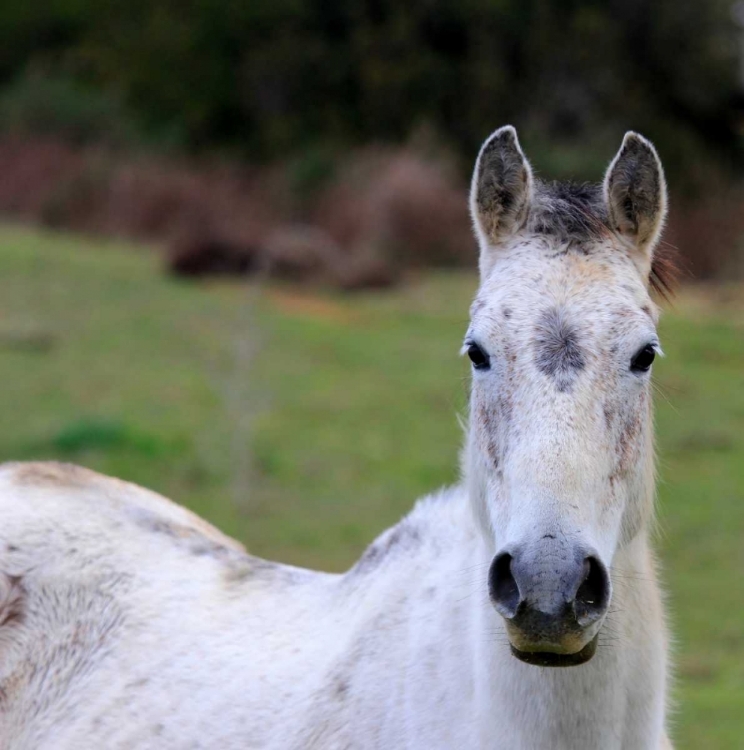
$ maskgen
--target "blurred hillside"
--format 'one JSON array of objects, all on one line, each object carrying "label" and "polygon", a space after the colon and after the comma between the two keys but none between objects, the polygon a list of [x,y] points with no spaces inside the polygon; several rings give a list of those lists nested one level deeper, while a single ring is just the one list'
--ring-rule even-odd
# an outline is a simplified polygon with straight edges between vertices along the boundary
[{"label": "blurred hillside", "polygon": [[[656,143],[665,162],[677,208],[667,240],[680,247],[698,277],[742,272],[741,166],[744,108],[739,69],[740,30],[728,1],[632,0],[486,0],[393,2],[389,0],[252,0],[248,4],[215,0],[96,3],[91,0],[40,0],[4,5],[0,19],[0,211],[53,225],[170,240],[181,255],[217,254],[225,271],[251,268],[255,252],[300,278],[324,277],[345,286],[385,283],[405,264],[390,246],[409,248],[415,262],[473,263],[472,244],[461,239],[468,218],[445,207],[444,245],[429,251],[431,236],[416,229],[430,219],[432,205],[454,206],[452,195],[461,195],[474,154],[485,136],[497,125],[514,122],[538,172],[553,178],[598,179],[626,129],[639,129]],[[391,182],[406,210],[395,216],[371,185]],[[423,208],[416,197],[434,180],[442,186]],[[329,216],[329,206],[340,206],[341,216]]]}]

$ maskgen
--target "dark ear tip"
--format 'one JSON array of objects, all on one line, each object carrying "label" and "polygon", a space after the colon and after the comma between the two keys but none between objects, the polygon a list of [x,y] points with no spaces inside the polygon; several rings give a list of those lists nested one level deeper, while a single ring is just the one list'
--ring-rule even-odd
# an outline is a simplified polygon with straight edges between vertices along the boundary
[{"label": "dark ear tip", "polygon": [[635,131],[629,130],[624,135],[623,143],[630,141],[636,141],[645,142],[646,140],[641,134]]},{"label": "dark ear tip", "polygon": [[654,146],[650,141],[640,134],[634,131],[627,131],[624,137],[621,150],[626,151],[633,151],[637,152],[642,151],[648,151],[658,159],[658,155]]},{"label": "dark ear tip", "polygon": [[488,146],[493,145],[497,143],[502,146],[507,144],[512,145],[519,149],[519,142],[516,129],[511,125],[505,125],[494,131],[486,140],[483,147],[484,149]]},{"label": "dark ear tip", "polygon": [[499,128],[494,132],[493,137],[507,137],[517,139],[517,132],[515,127],[509,124],[507,124]]}]

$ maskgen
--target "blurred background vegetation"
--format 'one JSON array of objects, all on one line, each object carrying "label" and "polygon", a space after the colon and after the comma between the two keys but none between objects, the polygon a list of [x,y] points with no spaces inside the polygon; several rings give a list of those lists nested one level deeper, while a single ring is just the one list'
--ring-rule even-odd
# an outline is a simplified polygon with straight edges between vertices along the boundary
[{"label": "blurred background vegetation", "polygon": [[661,326],[666,357],[656,368],[660,464],[661,556],[668,585],[678,667],[675,747],[741,748],[744,735],[744,544],[744,186],[744,43],[741,7],[721,0],[420,0],[404,3],[387,0],[156,0],[103,3],[86,0],[36,0],[0,7],[0,317],[0,459],[51,458],[70,460],[146,485],[193,508],[264,556],[334,570],[348,566],[375,534],[402,516],[417,496],[457,479],[458,416],[466,410],[467,366],[456,357],[477,279],[465,198],[468,176],[479,144],[498,125],[514,123],[532,163],[543,177],[598,180],[626,130],[637,129],[657,143],[669,177],[673,206],[665,241],[680,250],[686,281]]},{"label": "blurred background vegetation", "polygon": [[694,180],[689,167],[710,168],[738,157],[741,95],[737,74],[737,36],[729,2],[547,0],[422,0],[405,4],[390,0],[254,0],[244,3],[215,0],[132,0],[126,3],[101,3],[90,0],[38,0],[5,5],[0,34],[0,77],[6,84],[2,113],[8,127],[65,135],[76,141],[104,139],[116,143],[140,139],[180,145],[187,149],[230,148],[252,160],[274,158],[318,146],[346,147],[374,140],[404,141],[420,126],[430,127],[469,158],[495,124],[515,121],[546,170],[558,177],[587,175],[603,165],[618,140],[618,123],[631,123],[659,143],[674,173]]},{"label": "blurred background vegetation", "polygon": [[[279,275],[318,279],[349,287],[392,283],[406,266],[473,263],[473,249],[459,197],[478,146],[497,125],[514,122],[538,171],[553,178],[598,179],[626,129],[636,128],[654,141],[663,155],[675,201],[667,240],[678,247],[697,278],[744,273],[741,172],[744,123],[744,32],[734,19],[744,14],[728,0],[484,0],[395,2],[391,0],[250,0],[156,0],[104,3],[87,0],[35,0],[31,3],[7,3],[0,15],[0,211],[56,226],[154,239],[167,243],[179,271],[246,270],[261,262]],[[447,205],[438,243],[411,230],[432,207],[418,196],[428,184],[431,202]]]}]

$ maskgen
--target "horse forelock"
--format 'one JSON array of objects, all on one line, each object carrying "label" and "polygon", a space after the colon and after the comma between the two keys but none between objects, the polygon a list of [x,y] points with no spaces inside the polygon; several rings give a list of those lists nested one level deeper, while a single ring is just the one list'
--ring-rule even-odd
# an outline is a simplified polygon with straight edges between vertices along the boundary
[{"label": "horse forelock", "polygon": [[591,241],[608,236],[611,231],[608,214],[602,195],[601,185],[591,183],[577,183],[561,181],[545,182],[536,181],[526,229],[530,232],[553,238],[563,243],[584,249],[591,247]]},{"label": "horse forelock", "polygon": [[[588,182],[554,181],[546,182],[536,180],[531,208],[524,227],[525,232],[547,238],[559,244],[563,249],[589,253],[595,251],[597,241],[613,237],[613,231],[600,184]],[[663,241],[654,250],[648,282],[651,289],[661,300],[670,301],[674,295],[682,271],[677,248]]]}]

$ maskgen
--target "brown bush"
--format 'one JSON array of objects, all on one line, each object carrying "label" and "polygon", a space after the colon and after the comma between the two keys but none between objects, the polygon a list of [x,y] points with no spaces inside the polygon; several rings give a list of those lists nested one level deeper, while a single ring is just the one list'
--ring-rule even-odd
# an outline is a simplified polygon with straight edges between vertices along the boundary
[{"label": "brown bush", "polygon": [[181,237],[170,246],[167,257],[167,267],[173,273],[180,276],[197,277],[216,275],[248,275],[260,272],[262,266],[261,253],[259,248],[216,237]]},{"label": "brown bush", "polygon": [[[125,157],[100,148],[76,148],[48,139],[31,141],[7,137],[0,140],[0,213],[16,218],[81,231],[159,241],[166,247],[167,267],[174,273],[194,276],[217,273],[249,274],[259,272],[304,283],[329,284],[349,289],[390,285],[409,269],[435,265],[475,265],[477,255],[467,212],[466,187],[446,158],[421,155],[416,149],[369,148],[350,153],[315,195],[303,196],[299,211],[288,164],[259,170],[205,160],[177,161],[151,157]],[[744,275],[744,215],[741,211],[744,187],[713,180],[706,196],[693,201],[674,197],[665,241],[679,249],[683,266],[702,279],[724,274]]]},{"label": "brown bush", "polygon": [[261,246],[253,246],[226,238],[203,236],[181,237],[171,245],[167,258],[168,269],[174,274],[193,277],[216,275],[260,275],[297,282],[331,285],[350,290],[363,288],[387,286],[395,282],[396,278],[389,265],[343,253],[327,233],[315,227],[300,225],[282,225],[268,234]]},{"label": "brown bush", "polygon": [[392,284],[406,268],[439,264],[462,264],[474,261],[463,187],[443,164],[421,158],[412,151],[372,148],[350,154],[332,181],[317,195],[306,198],[299,224],[289,169],[280,167],[257,170],[204,161],[179,162],[144,156],[126,158],[100,148],[77,148],[51,140],[4,139],[0,141],[0,212],[34,222],[87,232],[160,241],[165,243],[167,267],[174,273],[187,275],[264,273],[305,283],[323,283],[351,289]]},{"label": "brown bush", "polygon": [[474,264],[476,256],[469,222],[465,188],[442,164],[425,160],[411,151],[370,149],[350,157],[332,184],[320,197],[312,214],[314,222],[325,229],[348,254],[366,258],[368,263],[387,264],[398,269],[436,265],[461,265]]},{"label": "brown bush", "polygon": [[0,213],[26,220],[83,231],[126,237],[171,241],[188,235],[202,237],[211,236],[236,238],[242,243],[252,244],[260,241],[281,219],[266,199],[257,173],[244,167],[234,168],[207,162],[179,163],[145,156],[124,158],[102,149],[73,147],[59,142],[0,138]]},{"label": "brown bush", "polygon": [[51,140],[37,140],[30,142],[16,138],[8,137],[0,141],[0,210],[3,214],[30,221],[40,221],[49,202],[64,183],[70,180],[71,176],[82,172],[85,165],[85,157],[70,147]]},{"label": "brown bush", "polygon": [[701,280],[724,276],[744,277],[744,213],[742,209],[744,202],[744,186],[721,184],[705,196],[694,199],[672,198],[669,220],[664,239],[679,250],[684,276]]}]

